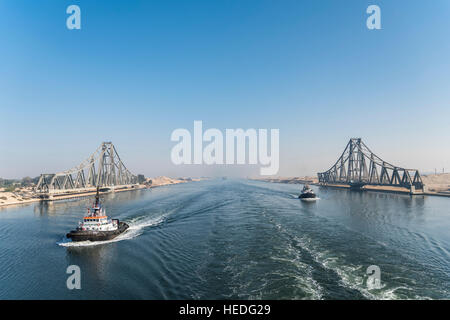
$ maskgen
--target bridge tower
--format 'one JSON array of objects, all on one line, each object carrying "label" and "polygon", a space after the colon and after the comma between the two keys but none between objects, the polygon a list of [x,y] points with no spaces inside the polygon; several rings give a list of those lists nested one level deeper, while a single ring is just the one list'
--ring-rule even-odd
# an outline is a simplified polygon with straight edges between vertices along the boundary
[{"label": "bridge tower", "polygon": [[89,191],[90,189],[95,190],[97,186],[113,189],[138,184],[137,176],[133,175],[126,167],[120,158],[112,142],[103,142],[90,157],[79,165],[69,170],[53,174],[42,174],[35,189],[37,193],[50,195],[55,194]]},{"label": "bridge tower", "polygon": [[406,169],[395,166],[383,160],[371,151],[364,143],[361,138],[353,138],[349,140],[342,154],[333,166],[327,171],[318,173],[319,183],[323,185],[348,185],[354,189],[361,189],[367,185],[375,185],[401,187],[409,189],[411,194],[415,193],[419,190],[423,192],[424,186],[418,169]]}]

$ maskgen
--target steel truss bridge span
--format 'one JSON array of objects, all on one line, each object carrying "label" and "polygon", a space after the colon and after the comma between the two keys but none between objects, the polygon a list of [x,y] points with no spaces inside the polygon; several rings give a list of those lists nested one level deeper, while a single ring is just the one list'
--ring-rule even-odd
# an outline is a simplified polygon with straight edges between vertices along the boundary
[{"label": "steel truss bridge span", "polygon": [[36,187],[36,192],[41,193],[53,194],[58,193],[71,193],[88,191],[97,187],[108,187],[115,188],[137,184],[137,177],[130,172],[123,163],[118,154],[112,142],[103,142],[91,156],[79,165],[69,170],[54,174],[41,174],[40,178]]},{"label": "steel truss bridge span", "polygon": [[319,173],[318,174],[319,183],[324,185],[331,184],[344,184],[359,189],[366,185],[402,187],[410,189],[412,193],[416,190],[423,190],[424,186],[422,179],[418,170],[401,168],[393,165],[383,160],[375,154],[362,142],[361,138],[351,138],[344,151],[337,161],[328,171]]}]

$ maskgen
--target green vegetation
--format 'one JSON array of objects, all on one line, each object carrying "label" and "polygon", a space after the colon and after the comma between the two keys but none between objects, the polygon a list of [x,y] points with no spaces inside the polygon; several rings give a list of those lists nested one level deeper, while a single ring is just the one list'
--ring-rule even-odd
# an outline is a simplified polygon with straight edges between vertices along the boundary
[{"label": "green vegetation", "polygon": [[14,192],[16,188],[16,187],[15,185],[11,185],[6,187],[5,188],[5,192]]},{"label": "green vegetation", "polygon": [[36,185],[39,179],[39,177],[32,178],[30,177],[25,177],[22,179],[4,179],[0,178],[0,188],[2,187],[6,188],[17,187],[25,187],[32,186]]}]

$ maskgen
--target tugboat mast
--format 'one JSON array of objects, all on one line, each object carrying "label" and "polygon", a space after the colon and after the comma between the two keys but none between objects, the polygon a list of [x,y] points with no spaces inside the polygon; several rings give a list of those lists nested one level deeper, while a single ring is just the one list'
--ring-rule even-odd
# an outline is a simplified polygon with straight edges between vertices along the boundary
[{"label": "tugboat mast", "polygon": [[98,207],[99,205],[99,186],[97,186],[97,190],[95,200],[95,207]]}]

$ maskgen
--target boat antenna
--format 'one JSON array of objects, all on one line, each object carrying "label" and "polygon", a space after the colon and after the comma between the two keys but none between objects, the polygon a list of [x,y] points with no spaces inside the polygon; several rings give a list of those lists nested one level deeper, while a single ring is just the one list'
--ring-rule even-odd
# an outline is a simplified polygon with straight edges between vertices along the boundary
[{"label": "boat antenna", "polygon": [[99,203],[99,186],[97,186],[97,190],[95,200],[95,207],[98,207]]}]

